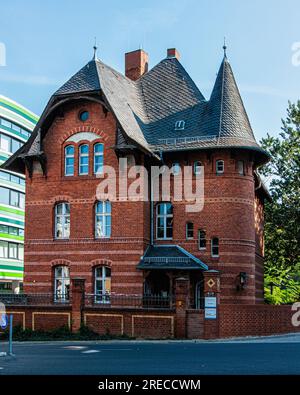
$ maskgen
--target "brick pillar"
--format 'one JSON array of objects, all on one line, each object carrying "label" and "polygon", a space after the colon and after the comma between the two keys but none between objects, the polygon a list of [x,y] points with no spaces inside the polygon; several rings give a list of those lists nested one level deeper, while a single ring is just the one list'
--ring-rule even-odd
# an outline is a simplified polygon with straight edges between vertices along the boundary
[{"label": "brick pillar", "polygon": [[187,338],[187,322],[186,324],[187,315],[186,311],[189,305],[189,279],[184,277],[180,277],[175,279],[175,289],[176,313],[175,336],[177,338]]},{"label": "brick pillar", "polygon": [[220,272],[215,270],[209,270],[204,272],[203,271],[204,281],[204,297],[216,297],[216,319],[209,319],[204,317],[204,338],[207,339],[219,338],[219,311],[218,307],[220,302]]},{"label": "brick pillar", "polygon": [[71,290],[71,295],[72,317],[72,332],[76,332],[80,329],[82,322],[82,311],[84,306],[85,292],[85,279],[81,278],[74,278],[72,279]]}]

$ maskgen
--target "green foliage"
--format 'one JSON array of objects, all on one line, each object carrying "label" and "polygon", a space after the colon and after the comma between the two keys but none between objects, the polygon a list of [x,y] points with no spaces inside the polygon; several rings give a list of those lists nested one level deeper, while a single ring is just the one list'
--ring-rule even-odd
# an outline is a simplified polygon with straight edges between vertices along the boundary
[{"label": "green foliage", "polygon": [[[271,161],[261,171],[264,176],[271,179],[270,190],[272,202],[266,202],[265,243],[265,297],[267,302],[272,304],[291,303],[300,299],[300,248],[299,244],[300,236],[300,117],[300,100],[295,104],[289,103],[286,120],[282,120],[282,131],[277,139],[269,135],[261,141],[262,147],[271,155]],[[274,285],[271,293],[272,283]]]},{"label": "green foliage", "polygon": [[[104,335],[100,335],[96,333],[90,329],[86,326],[82,325],[78,333],[72,333],[67,326],[63,326],[59,328],[49,331],[44,331],[38,330],[34,331],[30,329],[23,329],[22,326],[18,326],[14,327],[13,332],[13,341],[39,341],[68,340],[101,340],[124,339],[132,339],[125,335],[115,336],[108,333]],[[8,340],[8,330],[3,331],[5,332],[0,333],[0,340]]]}]

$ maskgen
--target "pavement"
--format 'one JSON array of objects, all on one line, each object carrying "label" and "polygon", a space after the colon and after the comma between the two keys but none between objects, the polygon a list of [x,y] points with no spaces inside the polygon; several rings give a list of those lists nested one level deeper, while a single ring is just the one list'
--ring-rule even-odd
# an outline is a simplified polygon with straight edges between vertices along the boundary
[{"label": "pavement", "polygon": [[[265,337],[261,338],[246,338],[209,341],[198,340],[194,341],[131,341],[123,340],[119,341],[63,342],[15,342],[13,350],[15,355],[0,357],[0,375],[116,375],[142,374],[165,375],[175,374],[218,375],[281,375],[285,374],[294,375],[300,375],[300,334],[290,334],[292,335]],[[7,343],[0,343],[0,352],[6,352],[8,347]]]}]

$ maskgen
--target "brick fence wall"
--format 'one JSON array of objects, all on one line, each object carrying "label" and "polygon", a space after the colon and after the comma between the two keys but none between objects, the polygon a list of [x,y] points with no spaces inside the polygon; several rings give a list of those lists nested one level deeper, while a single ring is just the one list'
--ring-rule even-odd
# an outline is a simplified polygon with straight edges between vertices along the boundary
[{"label": "brick fence wall", "polygon": [[295,311],[292,311],[292,306],[277,306],[257,304],[255,305],[221,305],[219,307],[219,331],[218,335],[220,338],[240,336],[259,336],[285,333],[300,332],[300,324],[298,327],[292,325],[292,317]]},{"label": "brick fence wall", "polygon": [[[82,323],[95,332],[101,335],[125,335],[132,337],[154,339],[175,338],[175,310],[145,309],[138,308],[134,309],[128,308],[108,308],[99,306],[97,307],[87,307],[82,310]],[[71,306],[56,306],[7,306],[6,310],[8,314],[13,314],[14,320],[14,326],[20,326],[24,329],[39,330],[47,331],[57,329],[65,326],[71,329],[74,323]]]},{"label": "brick fence wall", "polygon": [[71,307],[69,306],[20,306],[14,305],[16,306],[6,306],[6,310],[7,314],[13,314],[14,320],[13,322],[14,326],[20,326],[24,329],[39,330],[52,330],[60,328],[64,326],[71,328],[72,324],[72,320]]},{"label": "brick fence wall", "polygon": [[[247,336],[258,336],[287,333],[300,332],[300,326],[293,326],[291,320],[296,311],[292,311],[291,306],[249,305],[221,305],[218,310],[218,317],[217,321],[204,319],[204,310],[187,309],[184,332],[178,333],[176,329],[177,321],[183,318],[177,315],[176,309],[117,308],[100,306],[84,306],[80,313],[82,323],[98,334],[125,335],[130,337],[154,339],[172,338],[207,339]],[[74,331],[74,310],[70,305],[28,306],[15,306],[7,306],[7,314],[14,314],[14,326],[20,325],[23,329],[42,330],[52,330],[66,326]]]},{"label": "brick fence wall", "polygon": [[155,339],[166,338],[174,338],[175,334],[175,310],[166,310],[168,311],[157,309],[150,310],[140,309],[131,309],[101,308],[96,307],[92,308],[86,308],[83,312],[83,318],[85,325],[98,334],[125,335],[132,337]]}]

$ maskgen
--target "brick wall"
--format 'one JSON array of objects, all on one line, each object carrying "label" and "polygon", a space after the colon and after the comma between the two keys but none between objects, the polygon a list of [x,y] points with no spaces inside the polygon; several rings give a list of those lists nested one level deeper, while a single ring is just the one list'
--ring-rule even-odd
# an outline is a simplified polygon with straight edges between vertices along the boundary
[{"label": "brick wall", "polygon": [[[287,333],[300,332],[300,327],[293,326],[291,320],[294,313],[289,306],[251,305],[224,305],[219,305],[218,316],[218,321],[204,319],[204,311],[186,309],[186,338],[193,339],[208,339],[246,336],[261,336]],[[131,337],[153,339],[176,338],[176,320],[180,319],[174,309],[166,310],[155,309],[127,308],[90,307],[86,306],[82,312],[82,322],[97,334],[124,335]],[[18,325],[33,330],[50,330],[57,329],[63,326],[72,327],[72,311],[70,306],[61,306],[7,306],[7,314],[14,314],[14,326]]]},{"label": "brick wall", "polygon": [[7,314],[13,314],[14,318],[13,323],[14,326],[20,326],[24,329],[38,330],[42,330],[46,331],[60,328],[64,326],[71,328],[72,321],[71,306],[8,306],[6,308]]},{"label": "brick wall", "polygon": [[204,314],[203,310],[187,310],[187,338],[192,339],[199,339],[203,338],[204,334]]},{"label": "brick wall", "polygon": [[219,332],[218,336],[221,338],[240,336],[259,336],[293,332],[300,332],[300,326],[297,327],[293,326],[291,321],[292,316],[295,312],[291,310],[291,306],[253,305],[226,305],[224,304],[219,306]]}]

